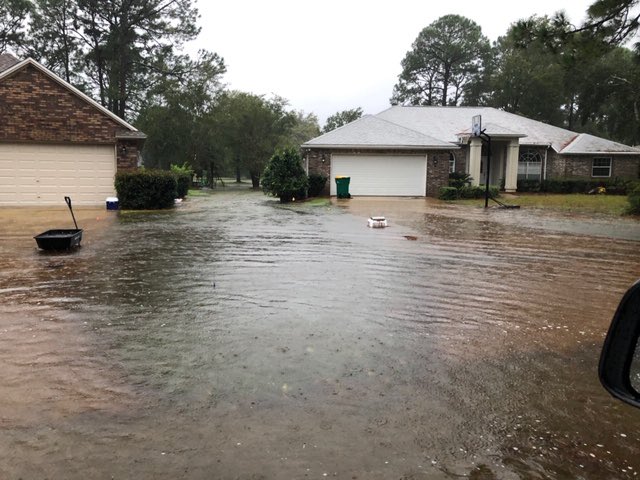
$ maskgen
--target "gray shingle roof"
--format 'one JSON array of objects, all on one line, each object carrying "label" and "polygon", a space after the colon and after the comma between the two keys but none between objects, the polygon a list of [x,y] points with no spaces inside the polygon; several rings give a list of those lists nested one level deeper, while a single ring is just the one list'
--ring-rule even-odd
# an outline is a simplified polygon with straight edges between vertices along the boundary
[{"label": "gray shingle roof", "polygon": [[365,117],[307,142],[304,146],[313,147],[331,147],[358,146],[370,148],[395,147],[400,148],[410,146],[428,148],[450,148],[458,145],[461,137],[466,137],[470,134],[472,116],[481,115],[483,127],[491,135],[509,138],[519,138],[520,145],[532,145],[551,146],[556,152],[572,154],[617,153],[640,154],[640,149],[624,145],[591,135],[578,133],[489,107],[442,107],[434,106],[416,107],[394,106],[374,116]]},{"label": "gray shingle roof", "polygon": [[403,126],[382,119],[377,116],[366,115],[357,120],[313,139],[302,145],[308,147],[344,147],[395,148],[457,148],[457,146]]},{"label": "gray shingle roof", "polygon": [[566,154],[579,154],[588,153],[592,154],[631,153],[640,154],[640,149],[622,144],[588,134],[578,134],[573,140],[562,149],[561,153]]},{"label": "gray shingle roof", "polygon": [[556,151],[560,151],[563,145],[567,143],[578,134],[565,129],[553,126],[518,115],[506,112],[490,107],[411,107],[394,106],[382,112],[377,116],[402,125],[413,125],[415,129],[424,132],[429,132],[434,137],[452,142],[457,142],[459,132],[470,132],[472,116],[481,115],[483,126],[488,126],[497,131],[504,130],[525,136],[519,140],[522,145],[551,145]]},{"label": "gray shingle roof", "polygon": [[0,54],[0,72],[6,70],[16,64],[20,62],[16,57],[9,53],[2,53],[4,54]]}]

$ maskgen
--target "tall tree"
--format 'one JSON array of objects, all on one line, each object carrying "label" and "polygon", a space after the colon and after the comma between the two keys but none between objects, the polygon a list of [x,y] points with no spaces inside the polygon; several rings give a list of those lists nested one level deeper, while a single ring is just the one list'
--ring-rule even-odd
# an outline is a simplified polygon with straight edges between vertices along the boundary
[{"label": "tall tree", "polygon": [[[470,95],[468,100],[502,109],[509,112],[519,114],[555,125],[564,126],[565,117],[564,113],[565,97],[563,93],[564,87],[564,71],[559,61],[560,57],[556,52],[550,51],[542,41],[520,38],[519,32],[529,32],[530,30],[513,25],[505,36],[499,38],[494,46],[491,68],[487,69],[487,75],[478,78],[474,82],[481,82],[481,87],[471,86],[470,91],[484,90],[485,95],[481,98],[476,95]],[[547,23],[549,19],[533,17],[536,27]]]},{"label": "tall tree", "polygon": [[457,15],[445,15],[422,30],[401,63],[403,69],[395,86],[391,102],[414,105],[459,105],[464,97],[466,87],[476,76],[480,75],[490,49],[489,41],[482,33],[480,26],[468,18]]},{"label": "tall tree", "polygon": [[328,117],[323,128],[322,133],[326,133],[347,124],[356,120],[362,117],[364,111],[359,107],[355,107],[357,108],[340,111]]},{"label": "tall tree", "polygon": [[198,13],[191,0],[77,0],[78,8],[74,21],[83,44],[83,61],[90,86],[95,90],[104,106],[123,118],[127,117],[130,110],[139,108],[146,90],[168,75],[180,76],[190,67],[175,53],[186,41],[194,39],[200,31],[195,22],[198,17]]},{"label": "tall tree", "polygon": [[237,91],[227,93],[221,97],[218,108],[219,124],[228,146],[233,153],[238,169],[243,169],[249,172],[254,190],[259,188],[260,177],[269,158],[277,148],[285,145],[296,120],[295,114],[286,110],[286,101],[279,97],[268,99],[262,96]]},{"label": "tall tree", "polygon": [[306,113],[302,111],[293,112],[294,121],[287,139],[287,143],[292,147],[297,147],[309,140],[320,135],[320,129],[317,116],[312,113]]},{"label": "tall tree", "polygon": [[25,35],[26,20],[32,8],[30,0],[2,0],[0,3],[0,53],[4,53],[9,49],[16,51],[21,49]]},{"label": "tall tree", "polygon": [[224,162],[224,153],[220,147],[223,143],[219,135],[214,119],[217,99],[223,89],[219,79],[225,71],[223,62],[217,55],[201,51],[190,74],[178,80],[169,78],[149,92],[145,105],[136,119],[136,123],[148,136],[143,152],[145,165],[163,168],[168,168],[170,164],[182,164],[187,161],[197,172],[207,171],[209,179],[217,175]]},{"label": "tall tree", "polygon": [[77,11],[78,5],[76,0],[35,0],[30,23],[30,34],[26,46],[27,54],[36,59],[58,74],[68,82],[74,81],[76,83],[80,82],[80,78],[74,71],[73,65],[74,59],[79,60],[80,37],[74,25],[75,15]]},{"label": "tall tree", "polygon": [[592,34],[599,35],[606,39],[610,43],[614,45],[621,45],[627,40],[635,34],[640,26],[640,12],[637,8],[640,0],[597,0],[587,9],[587,19],[583,26],[575,30],[577,32],[588,32]]}]

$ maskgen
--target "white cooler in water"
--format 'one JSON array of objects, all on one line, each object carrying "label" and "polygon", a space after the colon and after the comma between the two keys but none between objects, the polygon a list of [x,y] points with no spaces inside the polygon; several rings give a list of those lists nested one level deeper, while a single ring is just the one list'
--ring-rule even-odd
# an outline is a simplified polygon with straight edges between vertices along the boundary
[{"label": "white cooler in water", "polygon": [[119,206],[118,198],[116,197],[108,197],[106,200],[106,209],[109,210],[118,210]]},{"label": "white cooler in water", "polygon": [[368,218],[368,227],[375,228],[383,228],[388,226],[388,224],[386,218],[382,216],[377,216],[373,217]]}]

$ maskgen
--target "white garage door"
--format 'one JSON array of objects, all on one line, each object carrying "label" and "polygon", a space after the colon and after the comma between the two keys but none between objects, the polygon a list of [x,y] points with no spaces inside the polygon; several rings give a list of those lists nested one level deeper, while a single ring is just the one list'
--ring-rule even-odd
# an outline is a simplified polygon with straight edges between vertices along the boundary
[{"label": "white garage door", "polygon": [[57,205],[64,204],[64,196],[70,196],[74,204],[95,205],[104,203],[106,198],[114,195],[114,177],[116,169],[115,146],[84,146],[8,144],[0,144],[0,205]]},{"label": "white garage door", "polygon": [[346,176],[351,177],[349,188],[350,194],[357,196],[426,196],[426,156],[404,155],[332,155],[331,164],[331,195],[336,195],[335,176]]}]

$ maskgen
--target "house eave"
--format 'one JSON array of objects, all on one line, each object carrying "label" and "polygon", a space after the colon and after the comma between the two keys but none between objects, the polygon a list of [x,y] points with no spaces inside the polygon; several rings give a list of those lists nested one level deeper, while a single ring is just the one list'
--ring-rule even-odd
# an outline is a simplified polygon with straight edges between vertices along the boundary
[{"label": "house eave", "polygon": [[303,144],[300,148],[307,149],[332,149],[330,150],[345,149],[372,150],[442,150],[461,149],[458,145],[453,144],[445,146],[446,145],[435,146],[413,145],[374,145],[352,144],[342,144],[338,145],[334,144]]},{"label": "house eave", "polygon": [[568,155],[566,156],[573,155],[589,156],[600,155],[618,155],[616,156],[623,155],[629,155],[629,156],[633,155],[640,156],[640,151],[636,152],[629,152],[607,151],[594,151],[572,152],[566,152],[560,151],[559,153],[562,155]]}]

